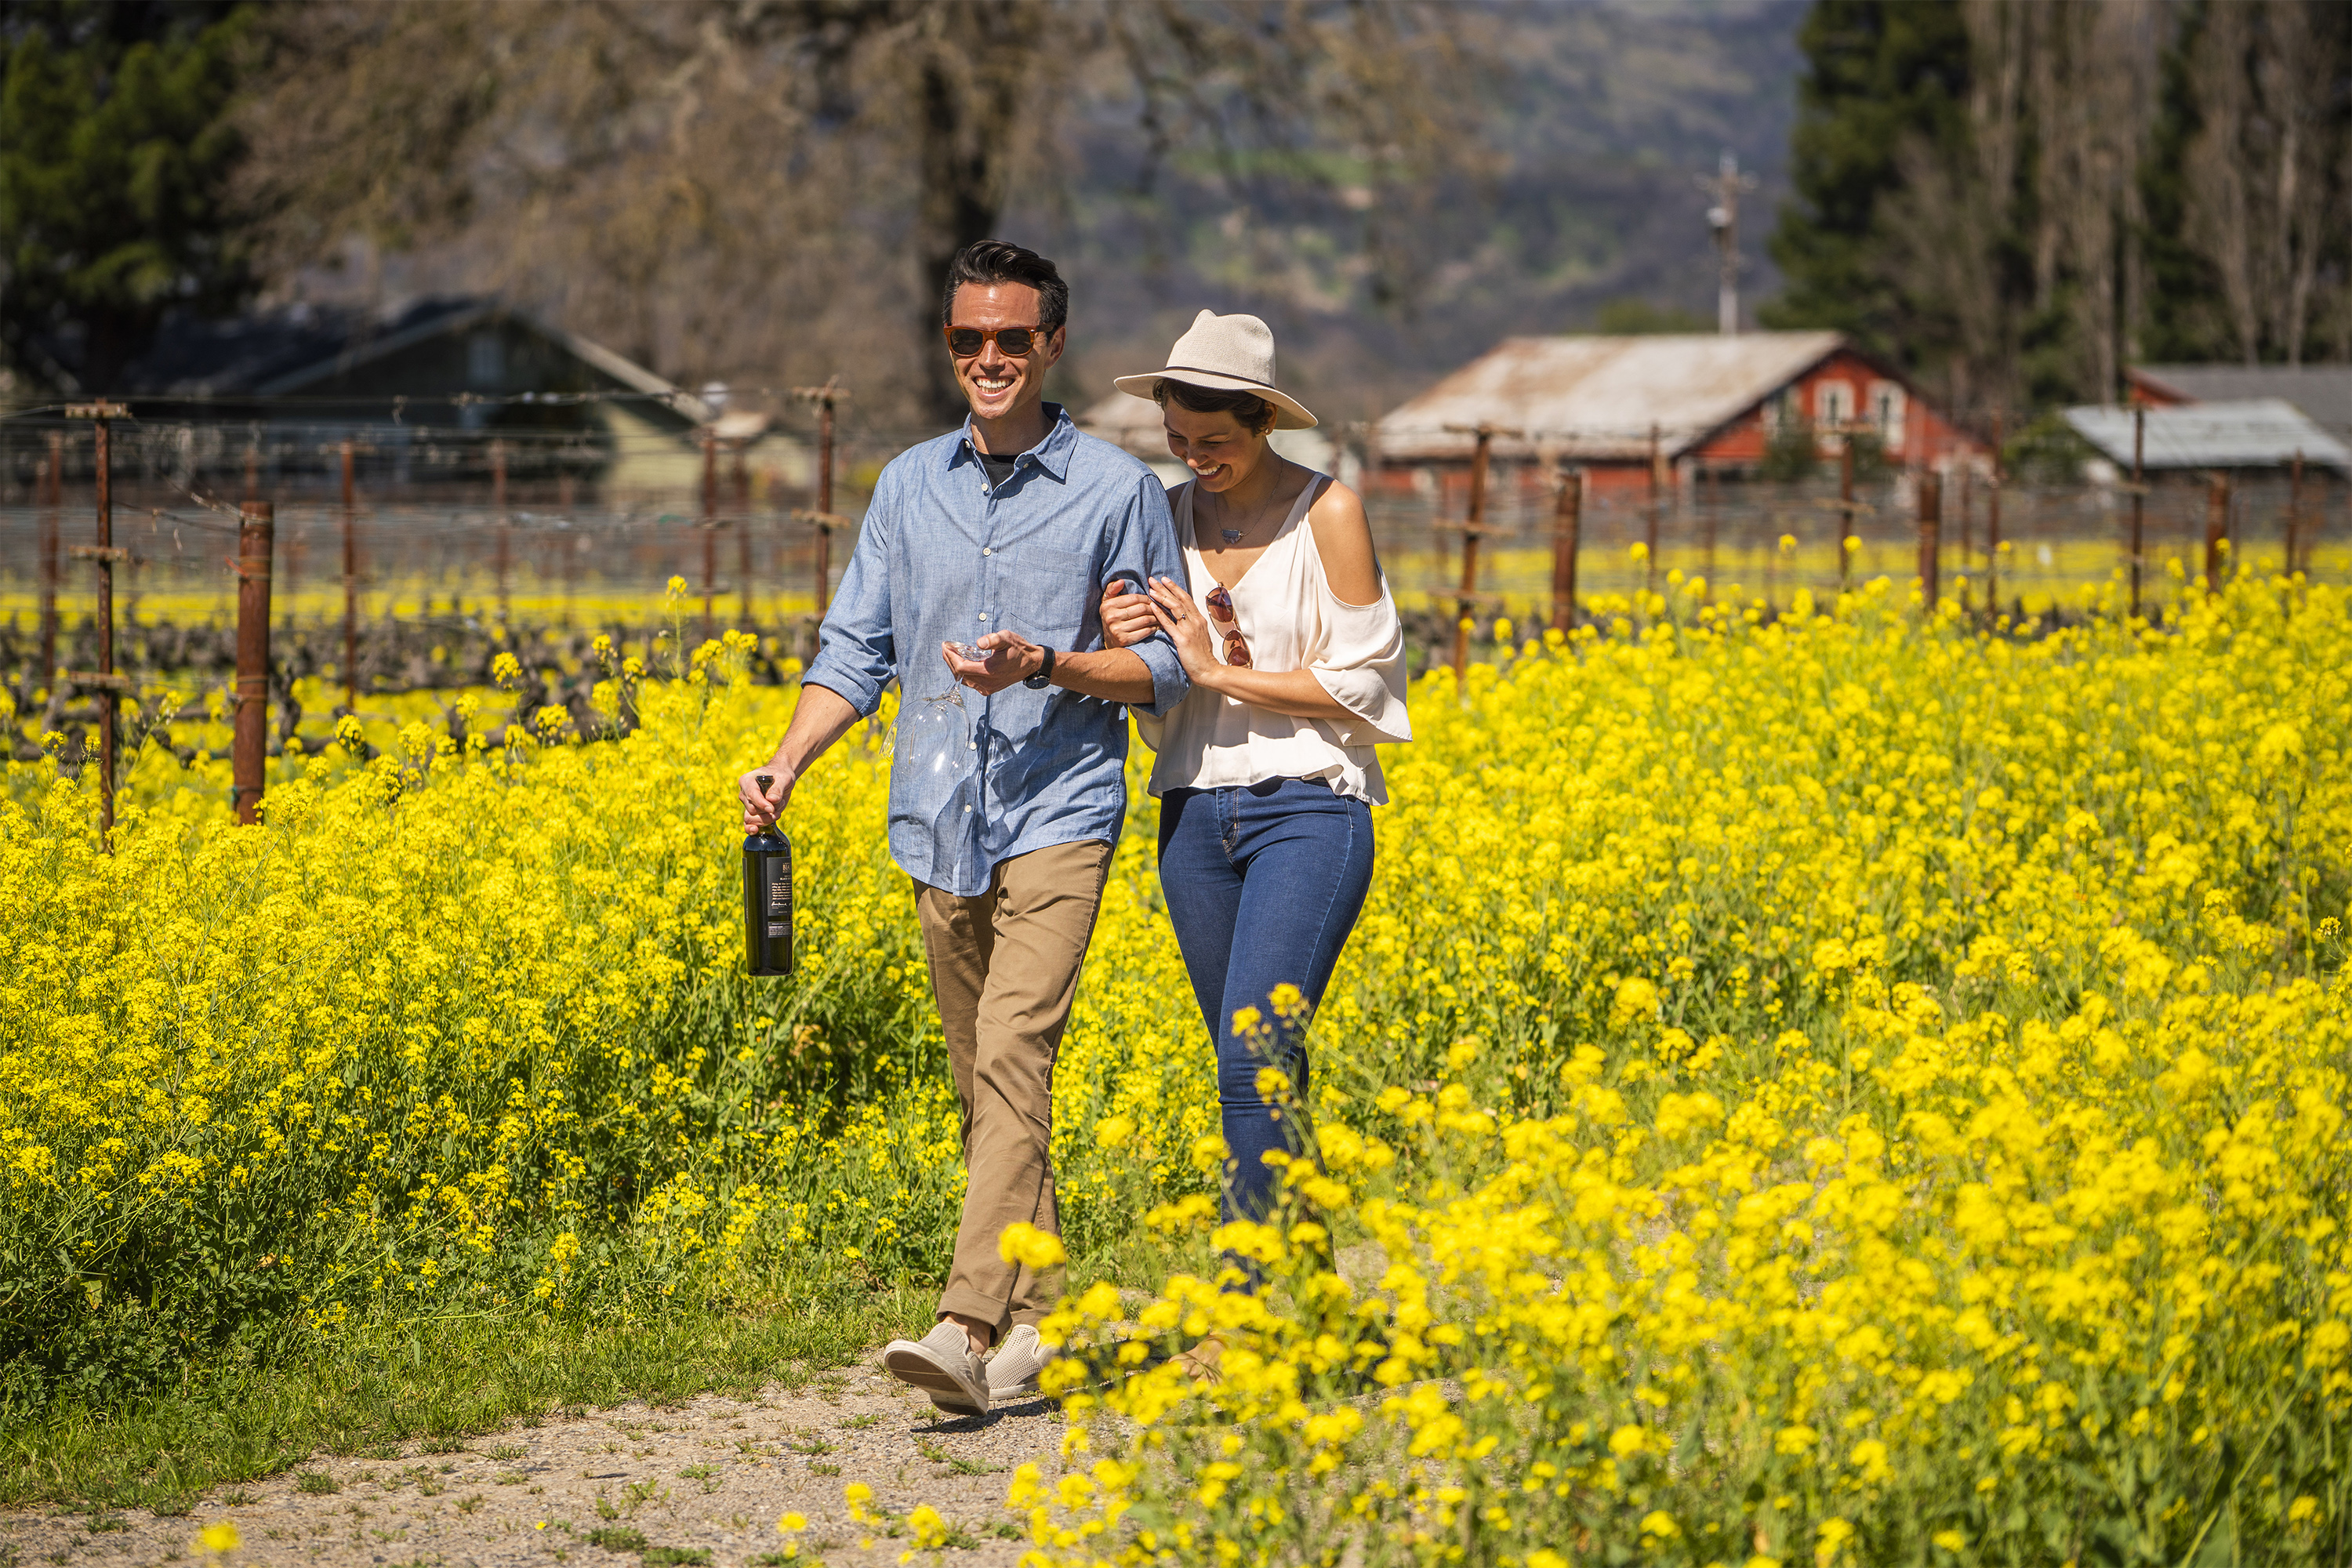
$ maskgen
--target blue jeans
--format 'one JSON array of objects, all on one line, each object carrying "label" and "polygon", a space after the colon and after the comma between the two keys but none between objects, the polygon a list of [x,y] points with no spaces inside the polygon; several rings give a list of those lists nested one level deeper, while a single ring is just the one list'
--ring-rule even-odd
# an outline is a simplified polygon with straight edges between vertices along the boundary
[{"label": "blue jeans", "polygon": [[[1308,1103],[1308,1067],[1304,1041],[1308,1014],[1318,1004],[1368,892],[1374,858],[1369,805],[1336,794],[1320,781],[1285,778],[1243,787],[1171,790],[1162,796],[1158,864],[1164,897],[1199,1005],[1215,1045],[1223,1137],[1229,1151],[1223,1192],[1224,1218],[1262,1219],[1271,1209],[1278,1178],[1262,1159],[1270,1151],[1301,1153],[1309,1146],[1300,1113]],[[1291,1090],[1272,1103],[1258,1089],[1258,1073],[1268,1066],[1287,1074]],[[1286,984],[1298,988],[1305,1005],[1286,1017],[1277,1015],[1272,993]],[[1246,1006],[1257,1009],[1264,1020],[1255,1029],[1237,1036],[1233,1015]]]}]

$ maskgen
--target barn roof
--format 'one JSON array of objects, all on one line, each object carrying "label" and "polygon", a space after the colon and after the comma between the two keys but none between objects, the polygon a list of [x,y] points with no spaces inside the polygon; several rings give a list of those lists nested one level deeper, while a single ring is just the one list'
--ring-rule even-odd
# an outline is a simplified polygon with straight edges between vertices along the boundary
[{"label": "barn roof", "polygon": [[2203,364],[2153,364],[2134,366],[2126,372],[2130,380],[2153,396],[2165,401],[2196,404],[2227,403],[2260,399],[2284,399],[2340,441],[2352,441],[2352,365],[2257,366]]},{"label": "barn roof", "polygon": [[1472,450],[1474,437],[1445,429],[1485,423],[1526,433],[1518,439],[1497,437],[1492,449],[1496,457],[1556,456],[1574,458],[1640,460],[1647,456],[1653,426],[1668,458],[1679,456],[1847,345],[1842,334],[1824,331],[1717,334],[1524,337],[1509,339],[1381,418],[1376,427],[1382,460],[1412,462],[1465,458]]},{"label": "barn roof", "polygon": [[2081,406],[2065,411],[2069,426],[2126,471],[2133,464],[2136,412],[2145,418],[2144,467],[2148,469],[2215,468],[2287,466],[2299,455],[2309,463],[2343,469],[2352,466],[2352,452],[2293,405],[2277,397],[2135,410],[2119,406]]}]

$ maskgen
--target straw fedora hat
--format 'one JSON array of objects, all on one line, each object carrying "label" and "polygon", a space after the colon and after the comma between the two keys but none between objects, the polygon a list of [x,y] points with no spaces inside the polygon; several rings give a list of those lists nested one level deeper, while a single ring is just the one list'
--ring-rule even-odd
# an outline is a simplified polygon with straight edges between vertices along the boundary
[{"label": "straw fedora hat", "polygon": [[1310,411],[1275,385],[1275,348],[1272,331],[1260,318],[1244,314],[1220,316],[1204,308],[1171,351],[1167,364],[1159,371],[1115,378],[1113,384],[1122,393],[1152,401],[1157,383],[1169,379],[1204,388],[1255,394],[1276,407],[1276,428],[1300,429],[1314,427],[1318,422]]}]

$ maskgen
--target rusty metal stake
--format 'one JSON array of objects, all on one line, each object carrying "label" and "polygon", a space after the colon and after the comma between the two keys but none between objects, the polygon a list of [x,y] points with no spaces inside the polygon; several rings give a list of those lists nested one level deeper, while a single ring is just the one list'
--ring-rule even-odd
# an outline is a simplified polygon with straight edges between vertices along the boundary
[{"label": "rusty metal stake", "polygon": [[1932,468],[1921,468],[1917,477],[1918,541],[1917,574],[1921,584],[1926,612],[1932,616],[1939,597],[1938,573],[1940,555],[1941,500],[1941,475]]},{"label": "rusty metal stake", "polygon": [[346,437],[341,445],[341,521],[343,602],[343,654],[344,712],[356,711],[357,640],[357,590],[358,575],[355,531],[355,456],[353,441]]},{"label": "rusty metal stake", "polygon": [[1557,505],[1553,552],[1551,626],[1565,635],[1574,629],[1578,564],[1583,491],[1583,470],[1572,468],[1562,471]]},{"label": "rusty metal stake", "polygon": [[232,804],[239,824],[256,824],[265,786],[267,698],[269,665],[271,577],[274,540],[274,507],[268,501],[247,501],[242,508],[239,529],[236,698],[232,746],[233,775]]}]

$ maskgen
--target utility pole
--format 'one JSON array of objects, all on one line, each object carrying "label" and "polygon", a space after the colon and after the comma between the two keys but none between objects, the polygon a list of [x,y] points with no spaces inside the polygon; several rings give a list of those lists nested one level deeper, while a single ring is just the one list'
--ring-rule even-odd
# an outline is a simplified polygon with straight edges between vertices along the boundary
[{"label": "utility pole", "polygon": [[1739,196],[1757,188],[1755,176],[1739,172],[1736,154],[1727,149],[1722,154],[1717,174],[1697,176],[1698,186],[1715,199],[1706,215],[1718,251],[1718,331],[1725,337],[1738,334],[1738,276],[1740,263],[1738,248],[1738,211]]},{"label": "utility pole", "polygon": [[1665,463],[1660,426],[1653,421],[1648,437],[1648,489],[1645,521],[1645,594],[1654,595],[1656,591],[1660,542],[1660,517]]}]

